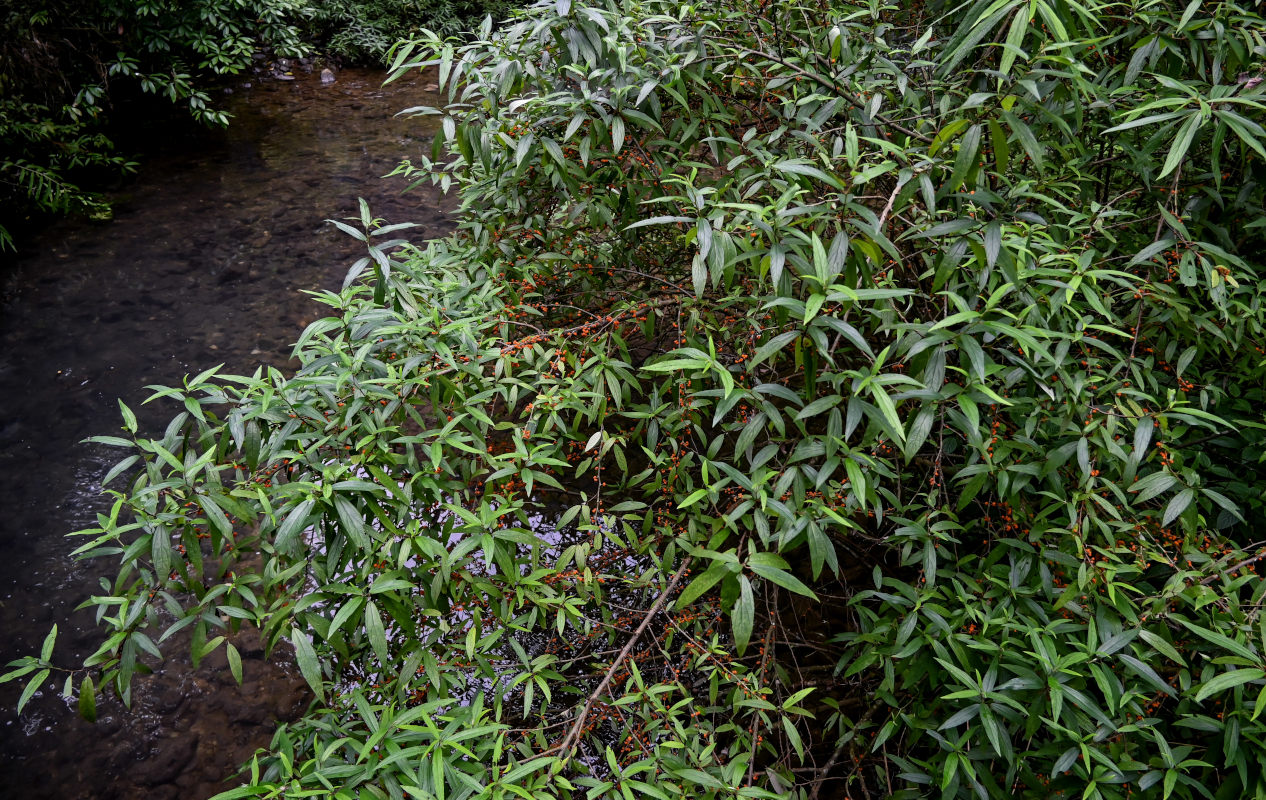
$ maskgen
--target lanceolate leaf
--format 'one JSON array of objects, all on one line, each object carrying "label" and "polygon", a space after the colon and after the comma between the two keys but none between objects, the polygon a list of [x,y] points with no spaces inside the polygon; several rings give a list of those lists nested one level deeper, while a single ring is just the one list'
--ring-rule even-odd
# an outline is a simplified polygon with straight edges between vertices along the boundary
[{"label": "lanceolate leaf", "polygon": [[677,608],[687,607],[719,582],[729,571],[724,564],[718,562],[712,564],[704,573],[693,580],[681,594],[676,603]]},{"label": "lanceolate leaf", "polygon": [[38,672],[29,680],[19,698],[16,709],[20,714],[38,690],[42,687],[45,680],[47,680],[51,672],[51,669],[43,669]]},{"label": "lanceolate leaf", "polygon": [[745,652],[751,637],[754,623],[755,611],[755,605],[752,587],[746,576],[740,575],[738,579],[739,587],[739,596],[731,613],[733,632],[737,651],[740,655]]},{"label": "lanceolate leaf", "polygon": [[1186,156],[1197,133],[1202,125],[1201,115],[1197,112],[1193,112],[1179,128],[1158,178],[1164,178],[1176,169]]},{"label": "lanceolate leaf", "polygon": [[94,684],[90,676],[85,676],[80,687],[78,699],[78,709],[82,718],[89,722],[95,722],[97,718],[96,697],[96,692]]},{"label": "lanceolate leaf", "polygon": [[1256,668],[1243,668],[1232,671],[1220,673],[1203,684],[1196,694],[1196,702],[1202,702],[1209,697],[1253,681],[1261,680],[1266,677],[1266,671]]},{"label": "lanceolate leaf", "polygon": [[289,638],[295,651],[296,661],[303,677],[319,700],[324,701],[324,683],[320,664],[312,644],[305,634],[296,627],[292,627]]},{"label": "lanceolate leaf", "polygon": [[1189,506],[1195,495],[1194,489],[1186,488],[1173,496],[1170,500],[1165,509],[1161,524],[1168,525],[1176,519]]},{"label": "lanceolate leaf", "polygon": [[276,548],[281,551],[290,551],[297,548],[300,539],[300,535],[309,523],[309,516],[315,504],[315,499],[310,498],[298,504],[287,516],[278,530],[275,541]]}]

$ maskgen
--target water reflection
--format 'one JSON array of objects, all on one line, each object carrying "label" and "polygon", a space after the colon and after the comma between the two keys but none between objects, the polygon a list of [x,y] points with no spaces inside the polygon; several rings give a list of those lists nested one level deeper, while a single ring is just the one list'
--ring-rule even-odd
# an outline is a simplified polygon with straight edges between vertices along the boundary
[{"label": "water reflection", "polygon": [[[419,76],[380,86],[381,74],[349,70],[326,87],[314,73],[291,83],[263,83],[228,99],[235,121],[226,133],[183,142],[161,141],[136,180],[116,198],[116,220],[106,226],[69,222],[47,232],[0,275],[0,495],[6,502],[0,525],[0,662],[35,651],[53,622],[63,623],[58,656],[66,665],[96,648],[89,612],[71,613],[76,604],[96,589],[100,575],[69,560],[63,533],[89,525],[104,505],[95,486],[118,456],[108,448],[77,444],[86,436],[118,430],[117,398],[123,398],[150,427],[162,423],[171,406],[143,406],[146,384],[175,384],[181,376],[223,362],[229,372],[249,372],[262,363],[284,366],[301,327],[322,311],[300,291],[337,288],[359,245],[321,221],[356,215],[358,196],[367,197],[376,216],[422,223],[410,232],[416,239],[441,234],[446,229],[445,200],[422,192],[400,195],[401,184],[377,180],[401,160],[431,146],[427,122],[392,118],[399,108],[439,101],[423,89],[433,78]],[[195,672],[179,657],[138,687],[134,714],[103,704],[98,725],[85,724],[52,692],[43,692],[20,719],[11,713],[21,686],[5,686],[0,699],[0,798],[201,798],[226,788],[219,781],[256,747],[268,742],[273,719],[291,717],[306,704],[306,694],[296,677],[263,663],[259,642],[245,641],[246,686],[236,687],[218,653]]]}]

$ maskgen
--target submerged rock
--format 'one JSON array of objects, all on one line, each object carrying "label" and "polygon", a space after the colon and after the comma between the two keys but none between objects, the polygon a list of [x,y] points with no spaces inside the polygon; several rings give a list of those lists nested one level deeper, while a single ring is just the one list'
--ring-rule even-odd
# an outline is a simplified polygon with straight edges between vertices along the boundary
[{"label": "submerged rock", "polygon": [[322,84],[329,84],[334,83],[336,79],[335,74],[330,68],[323,68],[320,74],[320,77]]}]

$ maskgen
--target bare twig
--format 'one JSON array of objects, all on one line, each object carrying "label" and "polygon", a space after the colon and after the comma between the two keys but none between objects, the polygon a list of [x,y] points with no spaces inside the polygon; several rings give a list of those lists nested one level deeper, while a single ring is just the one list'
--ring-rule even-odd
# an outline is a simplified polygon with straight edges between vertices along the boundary
[{"label": "bare twig", "polygon": [[899,181],[897,181],[879,217],[876,229],[882,229],[893,207],[895,200],[904,184]]}]

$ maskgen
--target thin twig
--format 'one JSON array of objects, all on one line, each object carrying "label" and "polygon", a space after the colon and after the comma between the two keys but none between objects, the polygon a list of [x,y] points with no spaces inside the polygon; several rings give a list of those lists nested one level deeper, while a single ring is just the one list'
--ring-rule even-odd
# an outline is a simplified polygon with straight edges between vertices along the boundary
[{"label": "thin twig", "polygon": [[827,762],[818,772],[817,776],[814,780],[814,786],[809,796],[809,800],[817,800],[821,787],[845,750],[848,746],[848,742],[844,742],[839,745]]},{"label": "thin twig", "polygon": [[1211,583],[1219,577],[1225,578],[1228,574],[1232,574],[1241,569],[1266,558],[1266,550],[1257,555],[1244,560],[1236,564],[1225,570],[1209,576],[1202,580],[1200,585],[1207,585]]},{"label": "thin twig", "polygon": [[888,216],[892,209],[896,198],[904,185],[901,181],[897,181],[892,192],[890,194],[879,218],[876,230],[882,229],[886,221]]},{"label": "thin twig", "polygon": [[[769,607],[768,599],[766,605],[766,614],[769,619],[762,639],[760,664],[756,674],[758,686],[763,684],[772,649],[771,641],[775,626]],[[753,781],[756,762],[758,738],[761,719],[761,714],[755,714],[750,732],[751,743],[750,748],[747,781],[747,785],[751,786]],[[774,586],[772,594],[772,601],[774,605],[774,613],[776,613],[778,598],[778,587]]]}]

